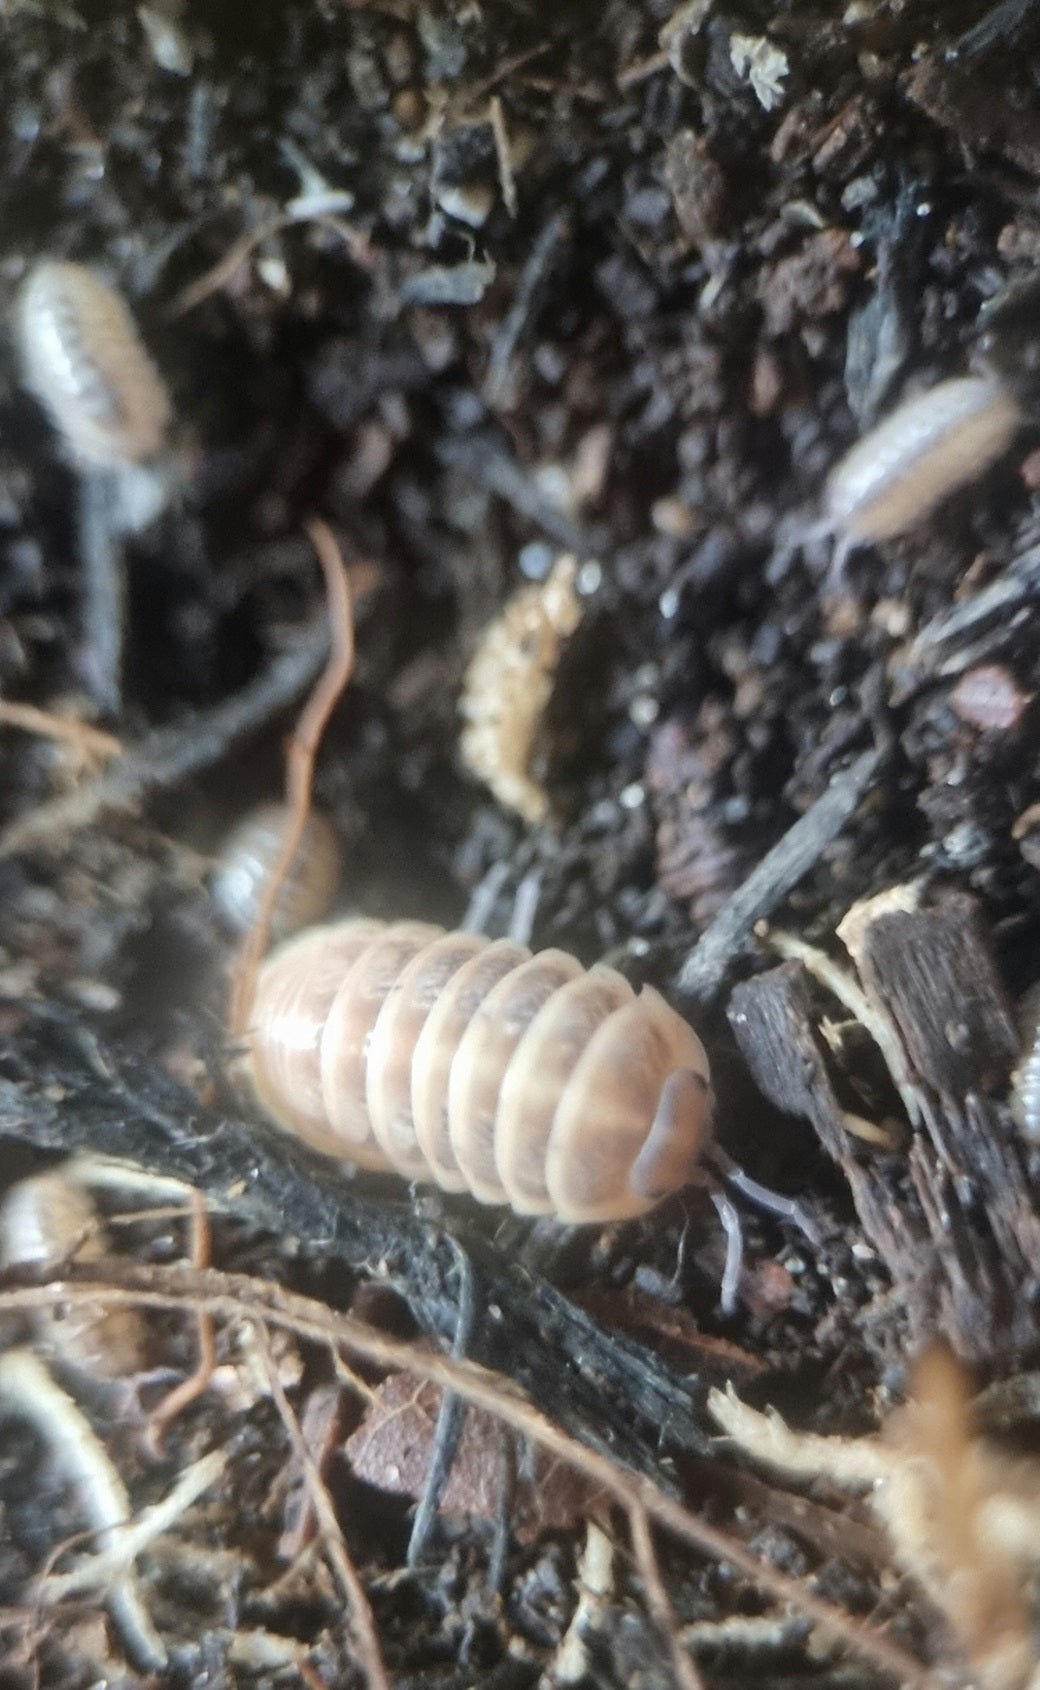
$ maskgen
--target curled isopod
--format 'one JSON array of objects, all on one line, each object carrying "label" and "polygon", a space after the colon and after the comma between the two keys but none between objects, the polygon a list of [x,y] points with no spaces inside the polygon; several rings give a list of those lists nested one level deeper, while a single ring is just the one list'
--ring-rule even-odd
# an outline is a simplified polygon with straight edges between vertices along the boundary
[{"label": "curled isopod", "polygon": [[1008,447],[1023,418],[1013,395],[994,378],[979,376],[949,378],[905,401],[853,446],[828,477],[824,501],[830,525],[850,543],[877,543],[908,532],[955,490],[982,475]]},{"label": "curled isopod", "polygon": [[76,459],[86,464],[115,468],[152,459],[162,450],[170,418],[170,403],[164,383],[142,343],[134,320],[124,298],[91,270],[77,263],[43,260],[31,269],[20,291],[16,311],[16,325],[26,384],[41,402]]},{"label": "curled isopod", "polygon": [[[94,1263],[111,1254],[106,1231],[94,1202],[82,1185],[59,1168],[21,1180],[10,1188],[0,1206],[0,1267]],[[101,1380],[122,1380],[142,1371],[145,1343],[142,1323],[135,1310],[116,1308],[100,1310],[79,1304],[41,1314],[36,1324],[40,1335],[64,1362]]]},{"label": "curled isopod", "polygon": [[710,1070],[697,1034],[649,987],[637,993],[621,975],[603,964],[588,970],[562,950],[533,953],[519,945],[417,923],[353,919],[311,930],[275,951],[260,974],[247,1059],[255,1094],[274,1120],[319,1150],[369,1168],[388,1169],[527,1214],[551,1214],[569,1223],[606,1222],[637,1216],[689,1182],[711,1124]]},{"label": "curled isopod", "polygon": [[[288,824],[288,812],[282,804],[266,803],[250,811],[228,834],[210,884],[211,896],[223,921],[233,932],[246,933],[255,923],[267,883],[280,853]],[[329,912],[339,884],[342,868],[342,856],[337,835],[326,818],[318,812],[312,811],[275,907],[272,928],[276,938],[283,938],[317,921]]]}]

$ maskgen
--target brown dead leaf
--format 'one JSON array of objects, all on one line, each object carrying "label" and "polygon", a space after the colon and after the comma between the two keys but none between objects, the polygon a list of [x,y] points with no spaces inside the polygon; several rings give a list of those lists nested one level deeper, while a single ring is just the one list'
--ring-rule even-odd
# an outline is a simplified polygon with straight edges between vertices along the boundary
[{"label": "brown dead leaf", "polygon": [[[381,1490],[418,1499],[423,1494],[432,1458],[436,1424],[442,1398],[442,1389],[411,1374],[397,1372],[381,1383],[359,1429],[346,1441],[345,1452],[356,1476]],[[539,1452],[520,1462],[512,1506],[512,1527],[519,1542],[532,1542],[547,1531],[570,1529],[596,1508],[607,1509],[610,1498],[571,1468]],[[502,1469],[502,1430],[495,1418],[479,1408],[468,1409],[456,1456],[441,1498],[440,1511],[444,1515],[493,1520],[498,1511]]]}]

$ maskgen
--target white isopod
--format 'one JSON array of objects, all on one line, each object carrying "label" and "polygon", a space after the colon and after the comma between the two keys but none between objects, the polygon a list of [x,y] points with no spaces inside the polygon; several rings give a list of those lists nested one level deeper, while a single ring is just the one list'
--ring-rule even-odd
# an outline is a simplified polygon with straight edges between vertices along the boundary
[{"label": "white isopod", "polygon": [[[267,882],[280,853],[288,824],[288,812],[282,804],[266,803],[255,807],[232,829],[223,846],[211,882],[211,896],[222,919],[232,932],[246,933],[256,921]],[[273,936],[279,940],[322,919],[334,901],[342,873],[343,860],[339,840],[329,821],[318,811],[310,811],[299,847],[277,899],[272,924]]]},{"label": "white isopod", "polygon": [[825,504],[829,527],[841,535],[846,546],[883,541],[908,532],[960,487],[978,478],[1006,451],[1023,419],[1015,397],[993,377],[967,376],[948,379],[906,400],[856,443],[831,472],[826,485]]},{"label": "white isopod", "polygon": [[[11,1187],[0,1204],[0,1267],[59,1265],[72,1261],[78,1264],[101,1262],[111,1252],[107,1232],[91,1196],[76,1179],[59,1167],[21,1180]],[[135,1309],[116,1307],[97,1309],[79,1304],[46,1311],[37,1318],[37,1331],[65,1363],[100,1379],[117,1380],[142,1372],[145,1347],[143,1323]]]},{"label": "white isopod", "polygon": [[712,1105],[709,1058],[694,1031],[648,986],[637,994],[620,973],[601,965],[589,970],[561,950],[532,953],[522,946],[417,923],[349,919],[305,932],[273,954],[261,972],[251,1029],[249,1068],[255,1093],[274,1120],[313,1147],[368,1168],[389,1169],[528,1214],[547,1214],[575,1223],[621,1220],[644,1213],[690,1180],[709,1134]]},{"label": "white isopod", "polygon": [[67,261],[42,260],[31,268],[17,299],[16,327],[26,384],[43,405],[75,458],[85,465],[115,468],[150,461],[163,449],[170,420],[170,401],[162,379],[144,347],[129,308],[122,296],[88,267]]}]

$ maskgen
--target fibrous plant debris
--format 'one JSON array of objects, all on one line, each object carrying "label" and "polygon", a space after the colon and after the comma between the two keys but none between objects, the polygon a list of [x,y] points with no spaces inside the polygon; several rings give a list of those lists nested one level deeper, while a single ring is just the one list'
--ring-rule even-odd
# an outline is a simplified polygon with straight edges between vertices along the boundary
[{"label": "fibrous plant debris", "polygon": [[754,1459],[795,1477],[830,1480],[842,1488],[864,1492],[888,1535],[896,1561],[924,1590],[942,1614],[985,1690],[1021,1690],[1040,1681],[1040,1661],[1035,1644],[1034,1587],[1040,1553],[1040,1463],[1003,1454],[979,1437],[972,1424],[969,1389],[964,1371],[947,1350],[933,1349],[916,1367],[912,1402],[888,1420],[882,1436],[849,1439],[793,1432],[775,1411],[764,1414],[745,1405],[732,1390],[712,1392],[708,1407],[729,1437]]}]

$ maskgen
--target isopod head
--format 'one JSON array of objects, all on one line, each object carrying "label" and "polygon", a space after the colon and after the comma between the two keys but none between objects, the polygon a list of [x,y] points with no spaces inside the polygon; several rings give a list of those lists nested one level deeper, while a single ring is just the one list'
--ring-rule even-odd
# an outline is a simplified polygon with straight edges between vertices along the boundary
[{"label": "isopod head", "polygon": [[82,463],[111,468],[150,461],[163,449],[170,418],[170,404],[165,385],[143,345],[129,308],[123,298],[91,269],[76,263],[43,259],[31,269],[18,296],[15,323],[26,384],[42,404],[74,457]]}]

